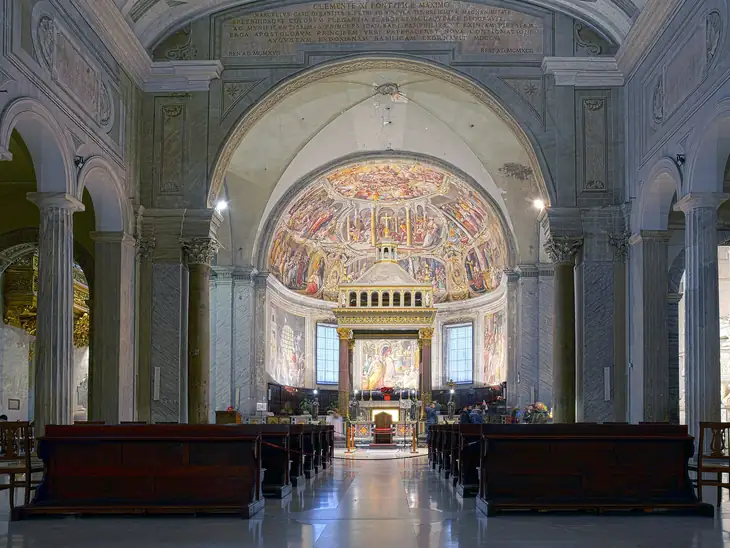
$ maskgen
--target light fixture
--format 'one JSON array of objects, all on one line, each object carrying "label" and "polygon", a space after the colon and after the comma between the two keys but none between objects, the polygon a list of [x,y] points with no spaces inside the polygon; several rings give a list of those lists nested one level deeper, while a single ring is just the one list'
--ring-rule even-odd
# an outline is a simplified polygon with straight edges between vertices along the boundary
[{"label": "light fixture", "polygon": [[315,389],[314,391],[314,395],[317,395],[318,394],[318,390]]},{"label": "light fixture", "polygon": [[452,388],[450,391],[451,394],[454,394],[455,392],[454,388],[453,390]]},{"label": "light fixture", "polygon": [[215,208],[218,213],[225,211],[228,207],[228,202],[225,200],[219,200],[216,204]]},{"label": "light fixture", "polygon": [[544,210],[546,206],[544,201],[540,199],[535,199],[533,202],[533,207],[538,210],[540,211]]}]

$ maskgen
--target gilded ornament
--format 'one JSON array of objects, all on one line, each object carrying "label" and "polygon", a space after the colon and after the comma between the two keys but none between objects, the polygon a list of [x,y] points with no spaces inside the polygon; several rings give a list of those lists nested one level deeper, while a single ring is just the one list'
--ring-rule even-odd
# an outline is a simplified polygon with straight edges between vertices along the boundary
[{"label": "gilded ornament", "polygon": [[339,337],[339,339],[343,340],[347,339],[351,339],[353,334],[352,330],[347,328],[337,328],[337,333]]},{"label": "gilded ornament", "polygon": [[74,323],[73,336],[73,343],[75,348],[84,348],[89,346],[89,313],[85,313],[77,318]]}]

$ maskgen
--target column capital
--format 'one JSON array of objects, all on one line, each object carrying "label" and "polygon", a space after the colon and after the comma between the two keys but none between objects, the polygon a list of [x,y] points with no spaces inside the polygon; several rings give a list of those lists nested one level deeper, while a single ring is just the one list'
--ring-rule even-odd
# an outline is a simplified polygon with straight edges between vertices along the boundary
[{"label": "column capital", "polygon": [[59,192],[31,192],[26,195],[28,200],[37,205],[41,210],[49,208],[62,209],[68,210],[72,212],[81,212],[85,210],[83,203],[70,194]]},{"label": "column capital", "polygon": [[629,248],[629,242],[632,235],[628,232],[623,233],[611,234],[608,235],[609,243],[614,250],[614,260],[620,262],[627,260]]},{"label": "column capital", "polygon": [[676,203],[674,207],[674,211],[681,211],[685,213],[697,209],[717,209],[724,202],[730,198],[730,194],[724,193],[694,193],[690,192]]},{"label": "column capital", "polygon": [[336,330],[340,340],[348,340],[352,338],[353,334],[353,333],[352,329],[346,328],[337,328]]},{"label": "column capital", "polygon": [[267,287],[269,272],[263,271],[258,271],[254,270],[251,274],[251,278],[254,283],[254,287],[258,289],[264,289]]},{"label": "column capital", "polygon": [[137,253],[140,261],[145,262],[152,261],[156,245],[156,239],[153,237],[147,237],[141,236],[137,238],[136,246],[137,244]]},{"label": "column capital", "polygon": [[508,284],[516,284],[519,280],[521,276],[521,273],[519,269],[505,269],[504,272],[507,278]]},{"label": "column capital", "polygon": [[426,341],[431,341],[433,337],[434,333],[434,328],[423,328],[419,329],[419,339]]},{"label": "column capital", "polygon": [[204,264],[210,267],[220,246],[219,242],[213,238],[192,238],[181,241],[184,254],[185,261],[187,265]]},{"label": "column capital", "polygon": [[563,263],[573,263],[575,255],[579,252],[583,244],[583,237],[567,236],[551,236],[544,245],[546,251],[553,262],[558,264]]}]

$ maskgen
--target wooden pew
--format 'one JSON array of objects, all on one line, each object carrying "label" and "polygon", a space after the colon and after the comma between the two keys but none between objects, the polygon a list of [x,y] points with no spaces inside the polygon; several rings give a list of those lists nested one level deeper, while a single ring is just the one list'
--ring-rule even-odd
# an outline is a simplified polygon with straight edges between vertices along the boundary
[{"label": "wooden pew", "polygon": [[441,461],[441,441],[443,429],[443,425],[435,424],[430,427],[432,439],[432,460],[431,462],[433,470],[440,471]]},{"label": "wooden pew", "polygon": [[304,425],[302,436],[303,451],[304,453],[303,468],[303,472],[306,479],[310,479],[313,475],[317,473],[315,469],[315,425]]},{"label": "wooden pew", "polygon": [[322,429],[320,425],[313,425],[313,465],[314,473],[318,474],[321,467],[322,469],[322,441],[323,433]]},{"label": "wooden pew", "polygon": [[304,438],[307,425],[300,424],[290,425],[290,459],[291,463],[290,472],[290,480],[293,487],[304,484],[305,475],[304,474]]},{"label": "wooden pew", "polygon": [[20,519],[36,515],[61,514],[140,514],[163,513],[233,513],[249,518],[264,508],[264,502],[261,490],[261,432],[215,425],[83,425],[58,426],[49,425],[39,443],[39,455],[44,461],[45,475],[31,504],[17,509],[11,518]]},{"label": "wooden pew", "polygon": [[456,457],[457,463],[456,469],[457,489],[457,493],[465,498],[469,498],[477,496],[479,491],[479,477],[478,470],[480,463],[480,459],[482,430],[482,425],[476,424],[460,424],[458,427],[458,442],[456,446]]},{"label": "wooden pew", "polygon": [[693,438],[688,435],[686,426],[658,425],[599,425],[595,424],[507,425],[482,425],[482,443],[480,473],[480,490],[476,506],[487,515],[510,510],[588,510],[600,512],[622,510],[680,510],[713,516],[713,507],[698,501],[689,478],[688,463],[694,452]]},{"label": "wooden pew", "polygon": [[317,425],[320,430],[321,447],[321,451],[320,460],[323,470],[327,469],[331,462],[329,457],[330,453],[330,446],[329,431],[327,425]]},{"label": "wooden pew", "polygon": [[262,465],[265,470],[263,477],[263,491],[264,495],[276,498],[284,498],[292,492],[292,485],[290,481],[290,458],[289,435],[291,425],[281,425],[267,424],[265,425],[231,425],[230,428],[249,430],[261,432],[262,456]]},{"label": "wooden pew", "polygon": [[448,479],[451,473],[452,437],[454,432],[454,425],[447,425],[442,426],[441,447],[441,460],[439,472],[445,479]]},{"label": "wooden pew", "polygon": [[328,462],[332,463],[334,459],[335,443],[335,430],[334,425],[326,425],[325,427],[328,438],[329,453],[328,458]]}]

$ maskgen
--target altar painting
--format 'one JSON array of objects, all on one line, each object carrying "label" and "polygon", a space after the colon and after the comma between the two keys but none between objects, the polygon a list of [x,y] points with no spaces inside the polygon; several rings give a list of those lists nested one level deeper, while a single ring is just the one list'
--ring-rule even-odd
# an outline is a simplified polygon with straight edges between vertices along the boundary
[{"label": "altar painting", "polygon": [[484,318],[484,380],[486,384],[493,385],[499,384],[506,380],[506,347],[505,324],[505,315],[503,311],[500,311],[492,313],[486,314]]},{"label": "altar painting", "polygon": [[501,218],[490,202],[454,175],[432,166],[414,160],[374,160],[355,164],[323,175],[300,193],[278,220],[269,249],[269,270],[286,287],[303,295],[332,301],[337,299],[339,284],[353,282],[373,264],[375,242],[397,241],[401,264],[418,279],[433,284],[436,302],[457,301],[491,292],[500,286],[503,271],[508,263],[508,248]]},{"label": "altar painting", "polygon": [[377,390],[385,386],[406,389],[418,389],[418,353],[417,340],[359,340],[357,344],[357,356],[360,368],[360,390]]},{"label": "altar painting", "polygon": [[305,386],[305,318],[290,313],[273,304],[271,304],[270,322],[270,353],[267,370],[275,382],[286,386],[301,387]]}]

